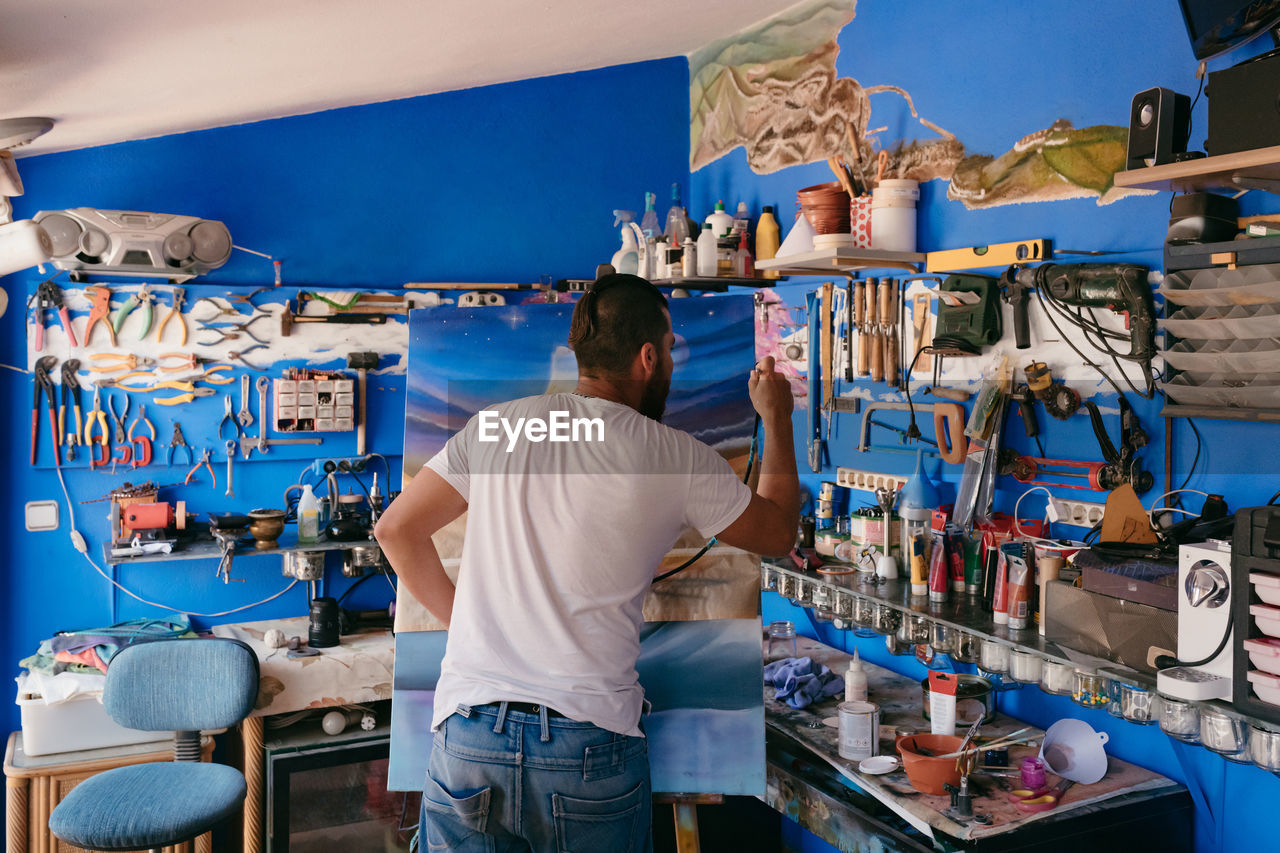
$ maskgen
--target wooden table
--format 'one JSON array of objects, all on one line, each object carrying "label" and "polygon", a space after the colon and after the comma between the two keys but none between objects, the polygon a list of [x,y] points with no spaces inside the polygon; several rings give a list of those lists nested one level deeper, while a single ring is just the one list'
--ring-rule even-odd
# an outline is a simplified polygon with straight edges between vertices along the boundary
[{"label": "wooden table", "polygon": [[391,699],[394,662],[394,640],[390,630],[379,629],[342,636],[340,645],[320,650],[321,654],[315,657],[289,658],[285,649],[269,649],[263,640],[265,632],[273,628],[281,630],[287,638],[294,636],[308,637],[308,617],[293,618],[216,626],[212,632],[217,636],[238,639],[250,645],[258,654],[260,663],[260,689],[253,713],[240,726],[243,751],[243,769],[248,787],[243,820],[243,853],[260,853],[264,845],[264,716],[290,712],[371,702]]},{"label": "wooden table", "polygon": [[[1024,815],[1008,801],[1007,792],[1021,785],[1017,770],[1024,756],[1037,754],[1041,730],[1031,727],[1034,743],[1009,748],[1010,775],[976,773],[970,778],[975,791],[973,813],[990,816],[987,824],[960,818],[950,811],[950,797],[926,795],[914,790],[902,769],[883,775],[862,774],[854,762],[838,757],[835,698],[798,710],[774,700],[774,687],[764,687],[769,757],[767,803],[838,847],[853,850],[875,838],[878,849],[1011,849],[1024,839],[1053,834],[1068,835],[1086,825],[1098,829],[1119,820],[1130,824],[1148,814],[1162,814],[1157,823],[1190,844],[1190,797],[1181,784],[1111,756],[1107,774],[1097,784],[1072,786],[1054,811]],[[922,709],[920,682],[866,662],[870,699],[881,706],[883,735],[894,730],[929,731]],[[851,656],[810,639],[798,638],[797,652],[843,675]],[[1006,734],[1026,725],[1001,714],[981,729],[984,736]],[[813,783],[825,775],[846,784],[826,787]],[[881,754],[895,754],[891,740],[884,739],[880,747]],[[1049,772],[1050,785],[1057,778]]]},{"label": "wooden table", "polygon": [[[27,757],[22,748],[22,732],[12,732],[9,738],[4,761],[6,780],[6,853],[80,853],[81,848],[71,846],[57,839],[48,829],[48,820],[55,807],[79,783],[103,771],[125,766],[173,760],[173,740]],[[207,833],[194,840],[162,849],[165,853],[210,853],[212,837]],[[209,761],[214,747],[213,737],[202,738],[201,761]]]}]

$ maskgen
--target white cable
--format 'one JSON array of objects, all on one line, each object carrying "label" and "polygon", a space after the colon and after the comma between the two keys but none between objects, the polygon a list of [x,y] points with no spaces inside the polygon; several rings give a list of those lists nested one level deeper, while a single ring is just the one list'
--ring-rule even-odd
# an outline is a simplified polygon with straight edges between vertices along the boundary
[{"label": "white cable", "polygon": [[1177,507],[1172,507],[1158,506],[1158,504],[1168,496],[1180,493],[1193,493],[1203,496],[1207,501],[1211,495],[1203,491],[1195,489],[1185,488],[1169,490],[1155,499],[1147,513],[1150,526],[1155,530],[1154,513],[1158,511],[1171,511],[1180,512],[1185,515],[1194,516],[1201,514],[1193,512]]},{"label": "white cable", "polygon": [[[1013,513],[1014,531],[1019,537],[1033,542],[1048,550],[1066,551],[1075,550],[1085,547],[1083,543],[1074,543],[1065,545],[1060,542],[1026,534],[1022,531],[1019,522],[1019,507],[1023,499],[1032,492],[1043,491],[1051,502],[1054,497],[1045,486],[1034,486],[1022,494],[1016,501]],[[1045,525],[1048,526],[1047,507]]]}]

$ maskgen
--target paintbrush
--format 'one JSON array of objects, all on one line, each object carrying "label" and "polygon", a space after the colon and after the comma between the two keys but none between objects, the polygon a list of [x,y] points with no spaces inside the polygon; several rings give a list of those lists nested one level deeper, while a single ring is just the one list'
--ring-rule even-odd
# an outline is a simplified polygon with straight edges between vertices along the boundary
[{"label": "paintbrush", "polygon": [[843,189],[851,198],[855,197],[855,193],[848,176],[837,158],[833,156],[827,158],[827,162],[832,172]]}]

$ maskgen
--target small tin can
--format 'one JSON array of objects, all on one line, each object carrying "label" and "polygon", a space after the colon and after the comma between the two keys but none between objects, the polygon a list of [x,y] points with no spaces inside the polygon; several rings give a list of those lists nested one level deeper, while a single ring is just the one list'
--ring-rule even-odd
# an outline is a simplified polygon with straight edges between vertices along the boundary
[{"label": "small tin can", "polygon": [[841,758],[854,761],[860,761],[878,754],[879,744],[880,709],[877,704],[869,702],[843,702],[838,705],[838,752]]}]

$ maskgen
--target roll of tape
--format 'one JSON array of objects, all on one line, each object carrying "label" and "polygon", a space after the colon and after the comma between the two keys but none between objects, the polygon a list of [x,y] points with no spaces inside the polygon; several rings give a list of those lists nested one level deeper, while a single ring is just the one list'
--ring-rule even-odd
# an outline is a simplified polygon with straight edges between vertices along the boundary
[{"label": "roll of tape", "polygon": [[0,226],[0,276],[7,275],[48,261],[52,251],[52,243],[46,231],[37,223],[31,220],[19,220],[19,221]]}]

